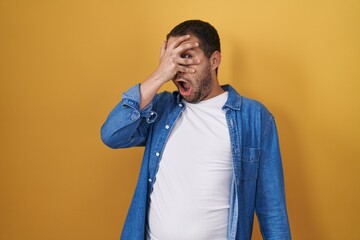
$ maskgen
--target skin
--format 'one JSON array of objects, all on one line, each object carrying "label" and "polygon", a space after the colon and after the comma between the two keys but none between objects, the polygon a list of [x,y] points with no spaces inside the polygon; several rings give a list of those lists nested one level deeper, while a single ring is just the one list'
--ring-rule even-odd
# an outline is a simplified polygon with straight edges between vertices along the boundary
[{"label": "skin", "polygon": [[[195,36],[189,35],[170,37],[168,41],[164,41],[161,48],[160,55],[160,61],[158,66],[152,74],[144,81],[140,84],[140,93],[141,97],[140,108],[142,109],[151,102],[152,98],[155,96],[162,85],[172,80],[185,100],[191,103],[195,103],[215,97],[224,92],[224,90],[220,87],[215,70],[220,65],[221,59],[221,55],[217,50],[212,54],[210,58],[207,58],[203,51],[199,46],[199,41]],[[184,83],[186,87],[184,89]]]}]

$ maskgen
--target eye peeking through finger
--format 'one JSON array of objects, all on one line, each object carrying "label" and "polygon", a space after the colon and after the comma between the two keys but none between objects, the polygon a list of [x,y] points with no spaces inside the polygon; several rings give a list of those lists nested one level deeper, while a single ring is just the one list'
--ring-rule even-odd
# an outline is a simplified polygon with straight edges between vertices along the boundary
[{"label": "eye peeking through finger", "polygon": [[190,54],[184,53],[186,54],[182,54],[181,57],[182,58],[191,59],[192,57],[192,55]]}]

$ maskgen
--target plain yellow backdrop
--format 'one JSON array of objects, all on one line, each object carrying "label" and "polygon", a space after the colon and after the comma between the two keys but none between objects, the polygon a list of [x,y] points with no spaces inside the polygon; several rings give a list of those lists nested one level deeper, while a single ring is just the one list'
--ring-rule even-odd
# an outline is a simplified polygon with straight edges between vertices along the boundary
[{"label": "plain yellow backdrop", "polygon": [[[122,92],[147,77],[157,65],[162,41],[173,26],[186,19],[202,19],[213,24],[221,35],[223,58],[219,73],[221,83],[230,83],[243,95],[260,100],[272,111],[277,122],[283,157],[288,208],[293,239],[310,240],[360,240],[360,234],[360,145],[360,2],[356,0],[332,0],[328,1],[298,0],[251,1],[247,0],[211,1],[164,1],[86,0],[40,1],[0,0],[0,228],[0,240],[28,239],[33,240],[103,240],[118,239],[135,186],[143,148],[112,150],[104,146],[100,139],[99,130],[108,113],[120,100]],[[255,225],[253,239],[261,239],[257,225]],[[170,82],[164,89],[174,90]]]}]

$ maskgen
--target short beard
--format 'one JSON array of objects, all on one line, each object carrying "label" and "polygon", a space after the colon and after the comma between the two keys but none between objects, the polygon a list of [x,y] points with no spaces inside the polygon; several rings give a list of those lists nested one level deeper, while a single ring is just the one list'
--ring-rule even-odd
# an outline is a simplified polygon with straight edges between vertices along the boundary
[{"label": "short beard", "polygon": [[195,87],[197,87],[197,89],[192,89],[197,91],[194,92],[194,96],[192,98],[188,99],[185,98],[186,101],[190,103],[199,103],[209,95],[213,87],[213,80],[211,76],[210,65],[209,65],[207,69],[203,72],[205,72],[205,74],[200,76],[199,79],[199,85]]}]

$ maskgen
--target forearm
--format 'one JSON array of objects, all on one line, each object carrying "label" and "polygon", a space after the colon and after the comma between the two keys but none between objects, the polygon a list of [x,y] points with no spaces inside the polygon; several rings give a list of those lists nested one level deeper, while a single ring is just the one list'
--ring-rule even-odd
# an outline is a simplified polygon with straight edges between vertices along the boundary
[{"label": "forearm", "polygon": [[144,109],[152,100],[156,95],[161,87],[166,81],[155,71],[155,72],[150,75],[147,79],[140,84],[140,110]]}]

